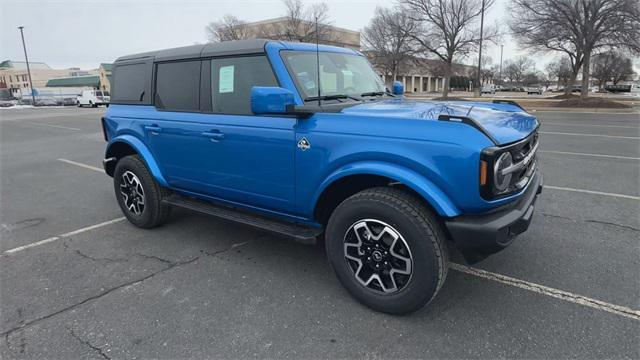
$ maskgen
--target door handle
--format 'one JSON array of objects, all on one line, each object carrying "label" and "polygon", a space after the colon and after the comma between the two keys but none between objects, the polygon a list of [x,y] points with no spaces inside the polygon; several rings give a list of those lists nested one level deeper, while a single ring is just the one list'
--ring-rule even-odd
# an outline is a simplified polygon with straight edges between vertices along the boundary
[{"label": "door handle", "polygon": [[211,141],[216,142],[217,142],[223,139],[225,135],[218,130],[213,130],[211,131],[206,131],[202,133],[203,136],[209,138]]},{"label": "door handle", "polygon": [[144,126],[144,129],[147,131],[151,132],[152,133],[150,134],[157,135],[161,132],[162,128],[154,124],[155,125],[148,125]]}]

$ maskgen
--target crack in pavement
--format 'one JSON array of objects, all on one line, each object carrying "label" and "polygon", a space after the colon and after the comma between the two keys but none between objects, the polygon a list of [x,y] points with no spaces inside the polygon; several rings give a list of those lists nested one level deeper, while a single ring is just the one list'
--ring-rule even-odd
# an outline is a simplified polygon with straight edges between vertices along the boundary
[{"label": "crack in pavement", "polygon": [[627,225],[604,221],[598,220],[594,220],[590,219],[582,220],[564,216],[541,212],[541,215],[552,218],[556,218],[573,221],[574,222],[581,222],[594,223],[613,226],[619,227],[624,229],[633,231],[640,232],[640,229]]},{"label": "crack in pavement", "polygon": [[76,339],[82,344],[97,352],[99,355],[105,359],[110,360],[111,358],[99,347],[93,345],[87,340],[82,339],[82,338],[75,333],[72,329],[68,329],[71,335]]},{"label": "crack in pavement", "polygon": [[[9,343],[9,337],[14,333],[29,327],[42,321],[49,319],[58,315],[74,309],[84,304],[101,298],[111,293],[127,287],[136,285],[145,281],[155,276],[171,269],[192,263],[198,260],[200,256],[195,257],[181,262],[175,262],[154,256],[142,254],[134,254],[131,256],[138,256],[156,260],[168,264],[165,268],[138,279],[130,281],[107,290],[103,291],[96,295],[87,298],[81,301],[49,314],[27,321],[22,322],[17,326],[1,333],[0,336],[4,337],[8,347]],[[266,235],[262,234],[253,239],[240,243],[235,243],[224,249],[210,253],[200,249],[200,252],[208,256],[215,256],[226,252],[255,241]],[[67,244],[63,246],[67,249],[71,249]],[[93,259],[91,256],[87,258]]]},{"label": "crack in pavement", "polygon": [[117,263],[126,262],[130,261],[134,257],[139,257],[152,260],[158,261],[166,264],[170,266],[175,266],[176,262],[166,259],[157,256],[140,253],[134,253],[128,256],[124,257],[115,258],[103,257],[95,257],[87,254],[78,249],[71,248],[65,240],[62,244],[65,249],[74,252],[78,255],[89,260],[96,261],[103,261]]},{"label": "crack in pavement", "polygon": [[84,304],[98,299],[111,293],[127,287],[135,285],[171,269],[192,263],[199,259],[199,257],[194,257],[194,258],[180,262],[172,262],[172,264],[164,268],[141,278],[134,280],[125,283],[101,292],[100,293],[68,306],[64,308],[49,314],[27,321],[20,325],[1,333],[0,336],[4,336],[7,342],[9,342],[9,336],[15,332],[31,326],[42,321],[76,308]]}]

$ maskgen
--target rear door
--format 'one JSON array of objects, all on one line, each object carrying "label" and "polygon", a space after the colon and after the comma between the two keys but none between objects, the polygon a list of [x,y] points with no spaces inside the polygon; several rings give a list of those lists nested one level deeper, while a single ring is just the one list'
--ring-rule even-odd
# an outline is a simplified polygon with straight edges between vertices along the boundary
[{"label": "rear door", "polygon": [[203,177],[201,163],[206,160],[206,154],[199,154],[195,142],[200,141],[201,125],[202,118],[200,108],[199,89],[201,59],[194,60],[163,62],[155,64],[154,108],[138,118],[139,123],[147,143],[168,183],[172,186],[198,193],[206,192],[207,186],[201,181]]}]

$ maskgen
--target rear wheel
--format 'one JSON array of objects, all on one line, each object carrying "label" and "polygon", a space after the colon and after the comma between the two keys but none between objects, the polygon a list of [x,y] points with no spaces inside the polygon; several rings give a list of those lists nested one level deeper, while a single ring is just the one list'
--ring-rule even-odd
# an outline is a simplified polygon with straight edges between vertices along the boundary
[{"label": "rear wheel", "polygon": [[169,205],[162,204],[162,198],[170,192],[158,184],[148,170],[141,158],[137,155],[131,155],[123,158],[117,162],[114,174],[114,188],[118,203],[123,213],[132,224],[142,228],[152,228],[163,224],[169,216],[171,208]]},{"label": "rear wheel", "polygon": [[417,311],[433,299],[445,281],[447,270],[447,250],[444,242],[445,236],[435,216],[413,196],[401,190],[392,188],[372,188],[354,195],[340,204],[332,214],[327,225],[325,244],[330,263],[342,285],[359,301],[375,310],[396,314],[401,314]]}]

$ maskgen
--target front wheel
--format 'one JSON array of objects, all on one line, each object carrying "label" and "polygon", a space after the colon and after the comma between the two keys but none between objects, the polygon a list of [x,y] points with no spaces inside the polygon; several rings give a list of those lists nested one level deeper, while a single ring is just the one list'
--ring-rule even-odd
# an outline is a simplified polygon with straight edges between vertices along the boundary
[{"label": "front wheel", "polygon": [[360,302],[378,311],[395,314],[403,314],[415,311],[423,307],[435,297],[446,279],[448,258],[444,233],[435,216],[415,197],[399,189],[386,187],[365,190],[352,196],[341,203],[331,215],[326,230],[326,250],[330,263],[342,285]]},{"label": "front wheel", "polygon": [[126,217],[131,223],[141,228],[151,228],[156,227],[164,223],[168,217],[171,209],[169,205],[162,204],[162,198],[170,192],[158,184],[148,170],[141,158],[137,155],[131,155],[123,158],[118,161],[114,172],[114,189],[119,206]]}]

